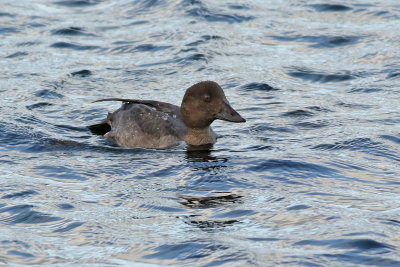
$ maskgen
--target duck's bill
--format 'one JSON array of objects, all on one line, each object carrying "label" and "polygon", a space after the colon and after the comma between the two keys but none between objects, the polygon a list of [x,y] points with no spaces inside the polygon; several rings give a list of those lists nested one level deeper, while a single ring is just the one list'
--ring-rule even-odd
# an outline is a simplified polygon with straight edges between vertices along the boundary
[{"label": "duck's bill", "polygon": [[228,104],[230,103],[223,103],[223,105],[221,111],[217,114],[216,115],[216,119],[218,119],[233,122],[246,122],[246,120],[236,111]]}]

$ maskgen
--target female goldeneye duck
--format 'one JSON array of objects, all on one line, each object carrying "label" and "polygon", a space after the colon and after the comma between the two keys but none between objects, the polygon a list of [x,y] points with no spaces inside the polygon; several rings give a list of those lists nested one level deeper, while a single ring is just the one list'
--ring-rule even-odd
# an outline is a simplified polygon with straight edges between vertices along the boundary
[{"label": "female goldeneye duck", "polygon": [[185,141],[190,146],[196,146],[211,145],[216,142],[216,135],[210,126],[213,121],[217,119],[233,122],[245,122],[246,120],[237,112],[231,107],[222,89],[216,82],[208,81],[203,81],[188,88],[184,96],[180,107],[168,103],[149,100],[124,99],[116,98],[102,99],[95,102],[106,101],[123,101],[122,107],[110,114],[100,123],[88,127],[95,134],[102,135],[122,146],[128,147],[157,148],[167,148],[176,145],[181,141]]}]

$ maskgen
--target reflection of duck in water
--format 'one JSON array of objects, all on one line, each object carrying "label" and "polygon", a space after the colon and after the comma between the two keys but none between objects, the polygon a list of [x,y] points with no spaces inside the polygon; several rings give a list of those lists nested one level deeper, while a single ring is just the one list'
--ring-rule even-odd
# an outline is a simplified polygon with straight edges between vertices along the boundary
[{"label": "reflection of duck in water", "polygon": [[216,143],[216,135],[210,126],[214,120],[219,119],[234,122],[245,122],[245,119],[231,107],[222,89],[217,83],[210,81],[204,81],[196,84],[188,88],[184,96],[180,107],[167,103],[157,101],[147,100],[121,99],[117,98],[103,99],[97,101],[121,101],[125,103],[119,109],[109,115],[99,124],[88,126],[93,133],[101,135],[116,142],[120,145],[128,147],[165,148],[175,145],[180,141],[185,141],[188,145],[197,146],[212,144]]}]

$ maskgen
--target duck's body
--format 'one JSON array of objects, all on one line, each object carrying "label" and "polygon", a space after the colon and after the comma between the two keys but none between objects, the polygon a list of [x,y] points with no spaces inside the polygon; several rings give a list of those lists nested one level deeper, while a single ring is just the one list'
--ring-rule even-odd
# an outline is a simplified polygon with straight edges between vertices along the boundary
[{"label": "duck's body", "polygon": [[165,148],[173,146],[179,143],[186,135],[187,129],[182,120],[180,114],[179,107],[166,103],[153,101],[152,103],[136,101],[124,103],[119,109],[114,112],[109,114],[103,123],[96,126],[103,125],[107,131],[103,136],[114,141],[120,145],[127,147]]},{"label": "duck's body", "polygon": [[125,147],[166,148],[173,146],[184,140],[188,145],[197,146],[216,143],[217,136],[209,125],[216,119],[221,119],[236,122],[244,122],[245,120],[234,110],[230,106],[221,88],[214,82],[200,82],[187,89],[181,107],[167,103],[156,101],[124,99],[115,98],[99,100],[100,101],[120,101],[125,102],[119,109],[112,113],[109,113],[106,119],[99,124],[88,126],[93,133],[99,134]]}]

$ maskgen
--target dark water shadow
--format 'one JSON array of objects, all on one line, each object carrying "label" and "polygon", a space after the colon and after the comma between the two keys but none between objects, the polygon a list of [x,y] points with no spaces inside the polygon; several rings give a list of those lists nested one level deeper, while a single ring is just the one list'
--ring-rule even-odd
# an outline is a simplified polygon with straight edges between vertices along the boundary
[{"label": "dark water shadow", "polygon": [[212,151],[213,153],[212,147],[213,149],[213,144],[205,144],[207,145],[195,146],[188,145],[186,149],[186,159],[190,161],[190,159],[194,159],[192,160],[196,161],[196,159],[202,161],[206,161],[215,159],[215,157],[211,156]]},{"label": "dark water shadow", "polygon": [[83,70],[77,71],[71,73],[72,76],[75,76],[83,78],[90,76],[93,74],[90,70],[84,69]]},{"label": "dark water shadow", "polygon": [[228,163],[228,158],[224,157],[217,157],[212,155],[212,150],[206,150],[202,151],[186,151],[185,159],[187,161],[194,171],[202,171],[211,172],[215,169],[218,169],[223,168],[228,166],[224,163]]},{"label": "dark water shadow", "polygon": [[234,194],[221,194],[223,193],[213,196],[189,196],[187,195],[179,197],[183,200],[179,203],[187,207],[191,208],[200,209],[204,209],[213,208],[224,205],[236,203],[240,203],[242,198],[242,196]]},{"label": "dark water shadow", "polygon": [[218,220],[208,219],[210,218],[204,219],[203,217],[195,215],[190,215],[188,216],[183,217],[183,222],[191,226],[199,229],[206,232],[212,232],[225,231],[227,227],[229,227],[237,224],[241,222],[238,220],[233,219],[223,220]]},{"label": "dark water shadow", "polygon": [[62,1],[57,1],[53,3],[60,6],[62,6],[74,8],[84,7],[97,5],[98,4],[102,2],[102,0],[66,0]]}]

